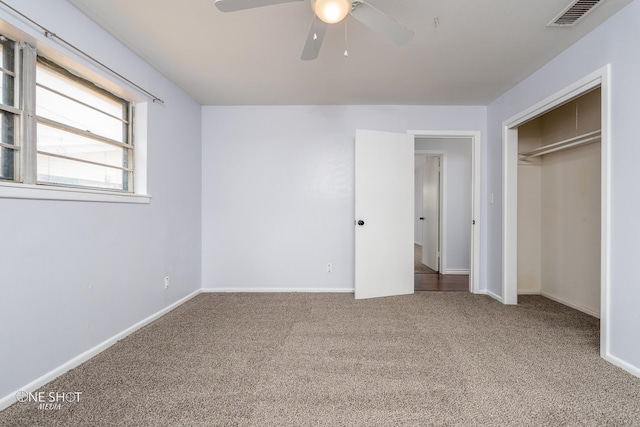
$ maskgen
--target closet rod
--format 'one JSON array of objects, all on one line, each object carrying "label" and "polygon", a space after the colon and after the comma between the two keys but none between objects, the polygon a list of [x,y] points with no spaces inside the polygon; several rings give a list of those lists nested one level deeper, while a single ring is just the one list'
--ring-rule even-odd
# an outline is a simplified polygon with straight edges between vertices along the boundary
[{"label": "closet rod", "polygon": [[0,4],[4,5],[4,6],[28,21],[40,29],[44,33],[45,37],[58,40],[61,43],[105,70],[111,73],[130,85],[151,97],[154,103],[164,104],[164,100],[156,96],[109,67],[74,45],[68,42],[27,16],[8,4],[4,1],[0,0]]},{"label": "closet rod", "polygon": [[550,144],[544,146],[525,153],[519,154],[519,158],[529,158],[536,157],[570,148],[588,144],[598,142],[601,138],[601,130],[590,132],[580,136],[574,137],[558,142]]}]

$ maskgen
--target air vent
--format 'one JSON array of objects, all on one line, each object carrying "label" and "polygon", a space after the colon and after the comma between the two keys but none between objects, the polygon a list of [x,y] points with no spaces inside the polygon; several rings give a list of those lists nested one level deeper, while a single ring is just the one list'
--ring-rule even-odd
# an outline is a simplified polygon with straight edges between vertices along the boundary
[{"label": "air vent", "polygon": [[550,22],[547,26],[574,26],[597,6],[601,3],[601,0],[576,0],[564,9],[555,19]]}]

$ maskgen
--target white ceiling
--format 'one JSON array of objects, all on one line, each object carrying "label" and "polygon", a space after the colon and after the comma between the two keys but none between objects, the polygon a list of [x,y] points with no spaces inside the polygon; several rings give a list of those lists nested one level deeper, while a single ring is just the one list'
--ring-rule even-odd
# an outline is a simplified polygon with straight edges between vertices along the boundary
[{"label": "white ceiling", "polygon": [[345,22],[330,26],[318,58],[314,61],[303,61],[299,59],[313,16],[308,1],[289,3],[224,14],[214,6],[214,0],[68,0],[160,71],[203,105],[310,105],[335,104],[486,105],[525,78],[632,0],[602,0],[601,4],[573,28],[546,27],[572,0],[366,0],[371,4],[413,30],[416,37],[405,46],[398,47],[352,18],[348,18],[348,58],[342,56],[345,49]]}]

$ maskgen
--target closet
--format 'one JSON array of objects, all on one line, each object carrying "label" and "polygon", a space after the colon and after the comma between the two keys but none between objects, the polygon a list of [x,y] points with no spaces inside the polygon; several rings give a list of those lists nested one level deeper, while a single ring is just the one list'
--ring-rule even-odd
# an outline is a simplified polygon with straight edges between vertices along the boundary
[{"label": "closet", "polygon": [[601,91],[597,88],[518,127],[518,264],[518,294],[539,294],[597,317],[600,313],[600,268],[601,250],[600,239],[601,217]]}]

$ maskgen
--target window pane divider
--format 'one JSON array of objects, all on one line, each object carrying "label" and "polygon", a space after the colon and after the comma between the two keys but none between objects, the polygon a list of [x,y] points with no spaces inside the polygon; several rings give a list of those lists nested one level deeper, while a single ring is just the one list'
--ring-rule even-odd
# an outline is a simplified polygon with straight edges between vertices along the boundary
[{"label": "window pane divider", "polygon": [[106,167],[114,169],[121,170],[128,172],[132,172],[132,169],[116,166],[111,165],[98,162],[91,161],[64,155],[56,154],[44,151],[38,150],[37,153],[39,154],[57,158],[73,161],[94,165],[99,166]]},{"label": "window pane divider", "polygon": [[40,83],[36,83],[36,86],[44,89],[65,98],[91,109],[109,117],[113,118],[122,122],[128,125],[129,122],[121,118],[106,112],[98,108],[77,99],[71,96],[65,94],[49,87]]},{"label": "window pane divider", "polygon": [[37,118],[38,122],[61,130],[79,135],[87,138],[97,140],[109,144],[128,149],[133,149],[133,146],[125,143],[119,142],[103,136],[94,133],[87,130],[81,130],[72,126],[66,125],[53,120],[38,116]]},{"label": "window pane divider", "polygon": [[0,110],[6,111],[6,112],[18,115],[22,115],[22,111],[21,110],[11,106],[0,103]]},{"label": "window pane divider", "polygon": [[15,145],[5,143],[1,142],[0,143],[0,147],[7,148],[7,149],[20,150],[20,147]]},{"label": "window pane divider", "polygon": [[16,73],[10,70],[3,67],[0,67],[0,72],[4,73],[13,77],[16,77]]}]

